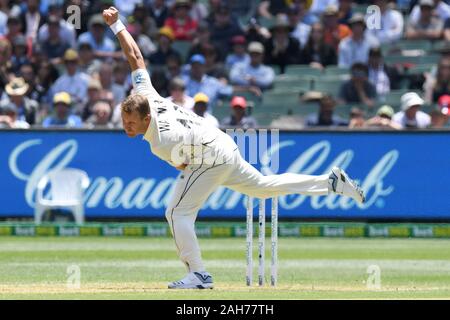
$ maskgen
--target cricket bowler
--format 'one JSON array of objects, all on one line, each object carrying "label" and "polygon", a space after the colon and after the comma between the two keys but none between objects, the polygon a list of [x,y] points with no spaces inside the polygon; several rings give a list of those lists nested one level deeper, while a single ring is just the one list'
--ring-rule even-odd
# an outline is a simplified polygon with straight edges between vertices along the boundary
[{"label": "cricket bowler", "polygon": [[265,176],[242,158],[237,145],[231,137],[192,112],[176,105],[167,99],[160,96],[153,87],[142,55],[136,43],[119,18],[119,13],[116,8],[111,7],[103,11],[103,18],[117,37],[132,70],[133,93],[121,103],[121,113],[124,130],[128,137],[132,138],[141,135],[149,143],[152,153],[181,171],[176,181],[174,192],[166,210],[165,215],[172,232],[178,255],[187,268],[187,274],[183,279],[169,283],[168,287],[172,289],[200,289],[213,288],[213,278],[206,270],[202,260],[194,225],[199,210],[212,192],[219,186],[223,186],[246,195],[257,198],[268,198],[291,194],[318,195],[327,195],[331,192],[350,197],[362,204],[365,199],[363,191],[352,181],[342,169],[334,167],[329,174],[315,176],[290,173]]}]

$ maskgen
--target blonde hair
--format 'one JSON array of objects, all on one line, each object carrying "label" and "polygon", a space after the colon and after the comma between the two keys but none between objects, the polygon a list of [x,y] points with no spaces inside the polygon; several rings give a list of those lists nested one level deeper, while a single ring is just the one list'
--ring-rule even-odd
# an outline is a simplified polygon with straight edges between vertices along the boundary
[{"label": "blonde hair", "polygon": [[122,102],[121,107],[121,111],[125,113],[130,114],[136,111],[140,116],[142,119],[147,116],[150,112],[150,107],[148,101],[148,100],[145,96],[138,94],[133,94],[131,95],[130,95]]}]

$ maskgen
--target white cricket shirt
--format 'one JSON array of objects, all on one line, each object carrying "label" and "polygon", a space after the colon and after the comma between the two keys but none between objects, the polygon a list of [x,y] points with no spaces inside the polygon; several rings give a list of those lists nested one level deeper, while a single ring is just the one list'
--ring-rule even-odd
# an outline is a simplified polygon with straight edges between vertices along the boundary
[{"label": "white cricket shirt", "polygon": [[236,146],[231,138],[219,129],[213,126],[203,118],[197,115],[191,111],[177,105],[168,99],[160,96],[153,87],[147,70],[143,69],[136,69],[132,74],[132,80],[135,93],[146,96],[149,102],[151,114],[151,121],[146,133],[144,135],[143,139],[149,142],[152,153],[161,159],[176,167],[185,164],[212,164],[225,157],[235,150]]}]

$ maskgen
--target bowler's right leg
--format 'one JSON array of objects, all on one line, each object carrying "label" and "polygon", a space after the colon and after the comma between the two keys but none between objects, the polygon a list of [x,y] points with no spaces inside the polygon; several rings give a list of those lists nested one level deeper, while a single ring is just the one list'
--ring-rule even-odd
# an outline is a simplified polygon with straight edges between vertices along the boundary
[{"label": "bowler's right leg", "polygon": [[332,192],[341,195],[347,196],[352,198],[359,203],[363,203],[365,199],[363,191],[348,176],[342,168],[334,167],[329,174],[319,175],[307,175],[291,173],[287,173],[265,176],[241,157],[238,153],[235,158],[234,169],[223,185],[231,189],[250,196],[260,198],[267,198],[291,194],[318,195],[326,195]]}]

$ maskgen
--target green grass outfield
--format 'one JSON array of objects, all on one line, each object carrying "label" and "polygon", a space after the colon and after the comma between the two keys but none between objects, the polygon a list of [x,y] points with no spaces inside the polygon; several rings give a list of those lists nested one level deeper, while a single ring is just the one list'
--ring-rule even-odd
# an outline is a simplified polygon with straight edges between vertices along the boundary
[{"label": "green grass outfield", "polygon": [[[439,298],[450,299],[450,239],[375,239],[359,238],[355,239],[319,238],[279,238],[279,284],[276,288],[255,286],[251,288],[245,287],[245,239],[200,239],[205,263],[215,280],[216,289],[212,290],[166,290],[168,281],[177,280],[184,276],[185,269],[176,257],[172,238],[132,238],[94,237],[90,238],[46,237],[0,237],[0,299],[304,299],[398,299]],[[73,264],[78,265],[81,271],[81,289],[67,288],[67,267]],[[381,289],[368,289],[366,283],[368,278],[367,269],[369,265],[378,265],[381,271]],[[267,238],[266,267],[266,280],[269,275],[270,243]],[[256,252],[257,240],[255,239],[255,263],[257,265]],[[255,280],[257,275],[255,264]]]}]

